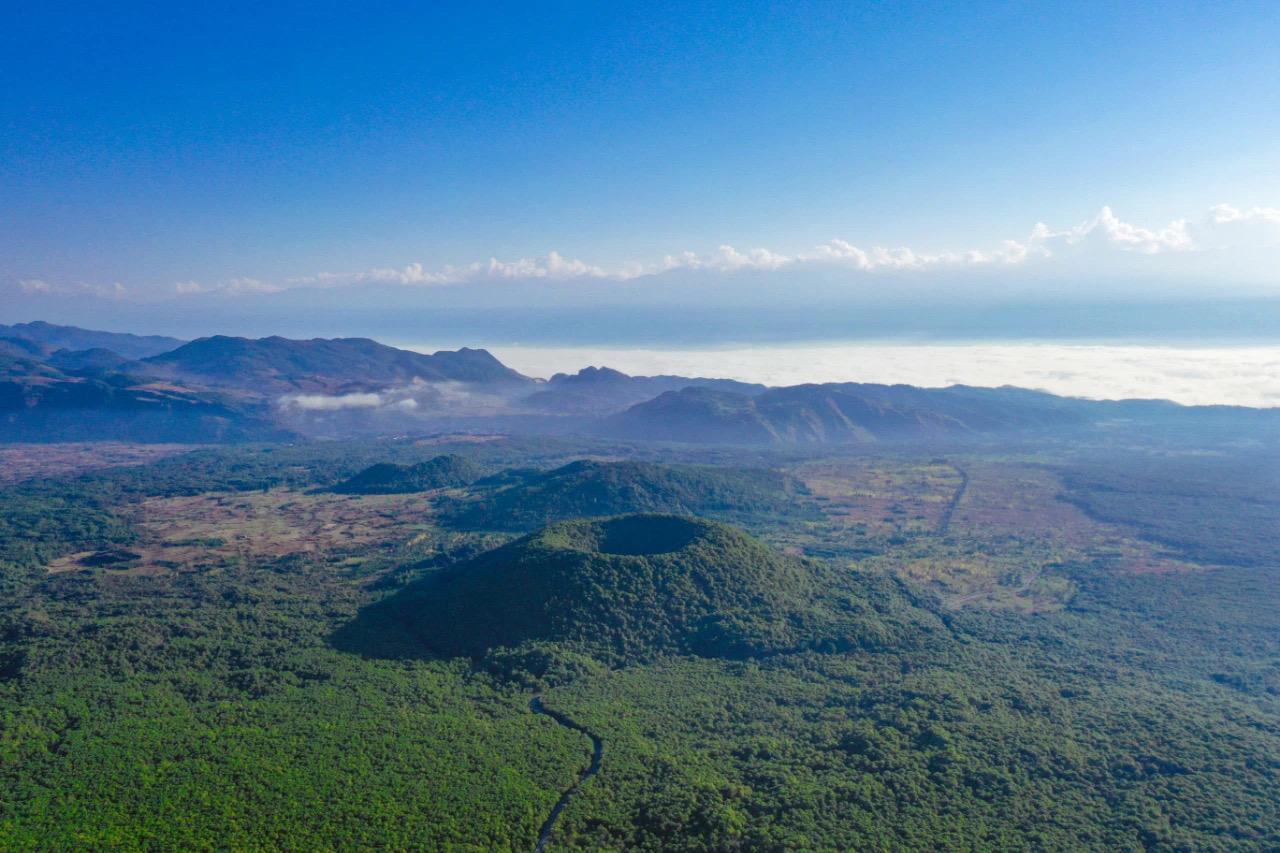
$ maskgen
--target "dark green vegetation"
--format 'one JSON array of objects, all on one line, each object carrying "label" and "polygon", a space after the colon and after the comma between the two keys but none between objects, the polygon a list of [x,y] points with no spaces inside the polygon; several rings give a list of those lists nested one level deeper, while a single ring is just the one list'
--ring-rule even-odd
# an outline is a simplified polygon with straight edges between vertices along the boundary
[{"label": "dark green vegetation", "polygon": [[406,465],[391,463],[378,463],[369,467],[333,486],[332,491],[345,494],[395,494],[426,491],[468,485],[483,476],[483,470],[468,459],[457,455],[441,455],[424,462]]},{"label": "dark green vegetation", "polygon": [[470,499],[458,501],[444,509],[450,524],[466,529],[527,531],[567,519],[642,512],[709,516],[736,519],[747,517],[796,517],[814,513],[798,499],[804,490],[800,482],[771,470],[731,469],[702,466],[671,466],[645,462],[580,460],[550,471],[509,471],[495,478]]},{"label": "dark green vegetation", "polygon": [[[548,850],[915,849],[1271,850],[1280,847],[1280,573],[1274,557],[1274,454],[1217,445],[1196,456],[1077,445],[1035,447],[1034,453],[822,455],[620,446],[547,439],[437,440],[211,448],[138,465],[0,488],[0,849],[342,848],[531,850],[553,806],[591,764],[591,739],[528,709],[532,695],[603,740],[603,763],[559,815]],[[782,488],[795,511],[773,511],[754,489],[725,488],[718,499],[747,533],[710,521],[666,516],[566,522],[523,539],[441,524],[454,499],[495,500],[588,455],[669,461],[658,472],[715,472],[773,495]],[[436,494],[348,496],[327,491],[377,462],[415,467],[447,454],[504,475]],[[324,513],[340,511],[350,533],[309,548],[291,524],[331,528]],[[647,495],[653,471],[616,465],[604,475]],[[238,520],[260,511],[270,521],[244,541]],[[157,521],[186,506],[201,508],[188,525]],[[195,555],[157,562],[150,553]]]},{"label": "dark green vegetation", "polygon": [[[379,567],[429,559],[453,547],[448,540],[433,540],[373,559],[339,550],[324,554],[241,561],[144,577],[98,568],[48,575],[41,564],[68,549],[122,547],[138,535],[108,505],[123,508],[137,495],[171,493],[199,483],[200,471],[218,470],[219,460],[206,454],[202,460],[172,460],[168,470],[130,469],[63,484],[19,486],[0,495],[0,848],[399,847],[529,848],[557,793],[574,779],[578,740],[526,711],[527,698],[450,665],[409,668],[332,651],[326,636],[356,615],[367,596],[362,583]],[[239,485],[255,489],[267,467],[256,460]],[[282,452],[278,479],[292,477],[291,454]],[[223,474],[245,466],[222,459]],[[514,761],[509,747],[524,744]]]},{"label": "dark green vegetation", "polygon": [[561,523],[432,576],[387,601],[363,631],[377,631],[377,617],[400,621],[433,655],[479,657],[497,648],[520,650],[525,643],[555,643],[613,666],[651,660],[665,653],[740,658],[807,649],[887,648],[898,644],[900,632],[917,641],[930,614],[916,614],[881,583],[839,582],[816,565],[781,556],[737,529],[706,520],[670,515],[627,515],[600,520]]},{"label": "dark green vegetation", "polygon": [[1192,560],[1216,564],[1265,566],[1274,565],[1280,552],[1280,491],[1280,464],[1274,454],[1254,452],[1227,457],[1130,454],[1067,470],[1064,478],[1071,499],[1096,518],[1135,525],[1147,536],[1176,548]]}]

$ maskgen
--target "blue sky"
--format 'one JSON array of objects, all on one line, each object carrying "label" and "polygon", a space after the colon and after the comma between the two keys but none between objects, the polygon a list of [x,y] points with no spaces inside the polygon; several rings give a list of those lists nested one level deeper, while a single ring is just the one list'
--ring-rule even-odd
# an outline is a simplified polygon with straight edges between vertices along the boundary
[{"label": "blue sky", "polygon": [[[195,299],[213,293],[246,300],[285,288],[423,285],[422,304],[477,299],[467,292],[526,278],[611,285],[678,273],[680,288],[706,287],[727,305],[765,275],[728,287],[709,279],[745,271],[793,277],[806,294],[875,271],[912,273],[912,288],[959,286],[966,299],[1001,291],[1015,277],[1021,300],[1068,279],[1139,281],[1138,296],[1280,292],[1280,3],[592,4],[309,4],[29,4],[8,11],[0,45],[0,293],[22,312],[52,312],[89,294],[107,302]],[[874,291],[897,290],[900,283],[875,280]],[[655,300],[675,285],[655,283]]]}]

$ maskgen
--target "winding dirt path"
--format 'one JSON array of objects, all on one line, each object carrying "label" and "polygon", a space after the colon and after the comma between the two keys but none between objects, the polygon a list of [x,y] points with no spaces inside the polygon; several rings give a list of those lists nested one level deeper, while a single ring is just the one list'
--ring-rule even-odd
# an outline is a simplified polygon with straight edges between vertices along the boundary
[{"label": "winding dirt path", "polygon": [[588,768],[581,773],[575,783],[563,792],[541,828],[534,853],[544,853],[557,820],[571,798],[581,787],[587,781],[598,773],[601,767],[603,752],[603,742],[600,737],[562,713],[546,708],[542,703],[541,696],[535,696],[530,700],[529,707],[533,713],[547,716],[564,728],[583,733],[589,737],[593,746],[593,754]]}]

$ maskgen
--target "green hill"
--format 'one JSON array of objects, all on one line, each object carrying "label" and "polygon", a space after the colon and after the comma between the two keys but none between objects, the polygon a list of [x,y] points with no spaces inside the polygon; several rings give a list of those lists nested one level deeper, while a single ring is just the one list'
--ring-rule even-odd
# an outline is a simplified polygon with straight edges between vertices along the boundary
[{"label": "green hill", "polygon": [[790,648],[799,644],[798,624],[813,598],[813,580],[801,563],[781,557],[740,531],[713,522],[670,515],[632,515],[601,520],[564,522],[482,555],[429,580],[406,601],[413,606],[406,613],[420,639],[435,653],[478,656],[495,647],[514,647],[530,641],[561,642],[613,663],[642,659],[664,652],[735,656]]},{"label": "green hill", "polygon": [[497,489],[455,504],[445,510],[446,519],[457,528],[526,531],[567,519],[606,516],[638,512],[712,516],[733,519],[753,514],[792,517],[806,513],[806,507],[795,500],[802,487],[798,482],[774,471],[715,468],[708,466],[672,466],[630,461],[608,462],[581,460],[547,472],[522,472],[517,476],[494,481]]},{"label": "green hill", "polygon": [[400,494],[463,486],[472,483],[483,475],[484,471],[468,459],[454,455],[442,455],[421,463],[406,465],[383,463],[373,465],[332,487],[333,492],[348,494]]},{"label": "green hill", "polygon": [[818,565],[783,556],[736,528],[707,520],[671,515],[630,515],[560,523],[433,575],[385,603],[385,607],[432,655],[481,657],[496,649],[543,648],[547,643],[614,665],[644,661],[669,653],[736,659],[804,649],[867,648],[896,644],[908,632],[919,636],[932,615],[913,609],[895,589],[879,588],[876,580],[856,595],[831,595],[831,580]]}]

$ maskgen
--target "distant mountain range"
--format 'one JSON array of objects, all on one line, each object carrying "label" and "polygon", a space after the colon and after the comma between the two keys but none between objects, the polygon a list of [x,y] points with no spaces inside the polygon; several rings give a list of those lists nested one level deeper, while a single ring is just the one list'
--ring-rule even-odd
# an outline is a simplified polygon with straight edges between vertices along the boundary
[{"label": "distant mountain range", "polygon": [[1022,389],[957,386],[936,389],[856,383],[812,384],[773,388],[730,380],[674,376],[630,376],[606,367],[590,367],[543,381],[523,376],[480,348],[420,354],[361,338],[299,340],[216,336],[191,341],[94,331],[36,322],[0,327],[0,395],[0,441],[41,441],[102,439],[201,442],[296,437],[426,433],[450,430],[551,434],[587,434],[621,440],[787,446],[957,440],[1023,433],[1089,429],[1122,423],[1198,429],[1208,425],[1226,434],[1242,425],[1280,424],[1280,410],[1180,406],[1162,401],[1089,401]]},{"label": "distant mountain range", "polygon": [[91,367],[66,373],[52,363],[0,353],[0,440],[29,442],[110,440],[199,443],[280,438],[288,435],[276,426],[267,407],[230,403],[217,395],[175,385],[148,381],[121,373],[100,374]]},{"label": "distant mountain range", "polygon": [[814,384],[777,388],[751,395],[696,386],[668,392],[607,418],[597,431],[612,437],[707,443],[784,444],[870,443],[889,440],[924,439],[1084,424],[1090,419],[1076,401],[1019,389],[985,389],[956,386],[940,389],[848,383],[840,384]]},{"label": "distant mountain range", "polygon": [[8,325],[0,324],[0,339],[11,339],[30,342],[41,346],[50,354],[58,350],[82,350],[99,349],[108,350],[128,360],[139,359],[164,353],[182,345],[183,340],[161,336],[142,336],[131,334],[88,330],[72,326],[56,325],[41,321]]},{"label": "distant mountain range", "polygon": [[654,398],[663,393],[690,387],[698,387],[750,396],[764,392],[767,386],[723,379],[694,378],[670,375],[648,376],[631,376],[607,367],[587,367],[574,374],[557,373],[542,388],[525,399],[524,404],[534,409],[562,413],[603,414],[617,411]]},{"label": "distant mountain range", "polygon": [[427,355],[391,347],[363,338],[293,340],[277,337],[258,339],[216,336],[196,340],[142,361],[139,367],[149,373],[220,387],[282,393],[297,391],[338,392],[355,388],[373,388],[416,381],[524,385],[533,381],[502,364],[487,351],[466,348]]}]

